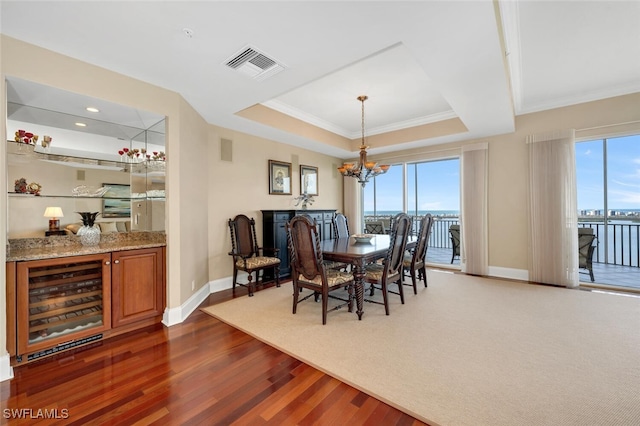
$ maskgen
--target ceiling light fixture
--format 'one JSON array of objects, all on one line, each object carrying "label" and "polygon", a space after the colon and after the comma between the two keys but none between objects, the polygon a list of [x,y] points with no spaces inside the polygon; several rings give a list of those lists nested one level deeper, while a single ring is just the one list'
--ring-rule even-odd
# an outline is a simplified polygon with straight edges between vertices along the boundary
[{"label": "ceiling light fixture", "polygon": [[100,110],[94,107],[86,107],[86,110],[90,112],[96,113],[100,112],[98,111]]},{"label": "ceiling light fixture", "polygon": [[359,162],[357,164],[351,163],[345,163],[340,167],[338,167],[338,171],[344,176],[356,178],[363,188],[364,188],[369,179],[378,175],[386,173],[390,167],[390,165],[379,165],[374,161],[367,161],[367,154],[366,149],[370,147],[365,145],[364,109],[364,101],[368,99],[367,95],[362,95],[357,98],[362,104],[362,137],[361,141]]},{"label": "ceiling light fixture", "polygon": [[77,122],[74,124],[79,127],[86,127],[86,124],[85,123]]}]

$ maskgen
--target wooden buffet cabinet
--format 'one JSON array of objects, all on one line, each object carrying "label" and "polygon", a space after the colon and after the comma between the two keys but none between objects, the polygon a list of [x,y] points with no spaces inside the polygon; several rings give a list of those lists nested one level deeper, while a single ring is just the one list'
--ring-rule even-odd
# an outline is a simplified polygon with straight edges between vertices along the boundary
[{"label": "wooden buffet cabinet", "polygon": [[[287,243],[286,223],[291,220],[294,216],[304,214],[309,215],[318,225],[320,239],[323,240],[332,238],[333,231],[332,222],[336,212],[336,209],[326,210],[261,210],[263,218],[263,247],[279,248],[279,257],[281,261],[280,268],[280,278],[286,278],[290,276],[291,272],[291,268]],[[268,271],[265,271],[266,279],[270,279]]]},{"label": "wooden buffet cabinet", "polygon": [[55,258],[7,262],[7,298],[8,348],[13,366],[160,322],[165,304],[165,247],[161,246]]}]

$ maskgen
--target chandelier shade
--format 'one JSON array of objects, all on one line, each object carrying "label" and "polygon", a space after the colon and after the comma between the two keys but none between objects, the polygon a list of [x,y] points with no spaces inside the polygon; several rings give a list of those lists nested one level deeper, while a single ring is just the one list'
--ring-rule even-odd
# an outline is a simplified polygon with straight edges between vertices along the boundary
[{"label": "chandelier shade", "polygon": [[369,97],[365,95],[362,95],[357,98],[362,104],[362,122],[361,120],[362,133],[359,159],[358,163],[345,163],[337,169],[343,176],[356,178],[363,188],[371,177],[386,173],[390,167],[390,165],[378,165],[376,161],[367,161],[367,153],[366,149],[370,147],[365,145],[365,123],[364,103]]}]

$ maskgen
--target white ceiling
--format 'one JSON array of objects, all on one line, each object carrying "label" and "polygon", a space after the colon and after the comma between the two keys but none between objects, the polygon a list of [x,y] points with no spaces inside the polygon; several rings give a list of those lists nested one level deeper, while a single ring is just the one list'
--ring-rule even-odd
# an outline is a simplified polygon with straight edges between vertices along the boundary
[{"label": "white ceiling", "polygon": [[[393,146],[370,148],[372,153],[513,132],[515,115],[640,91],[640,1],[408,1],[299,1],[117,2],[97,1],[85,2],[63,1],[30,2],[1,0],[1,33],[180,93],[209,123],[341,157],[354,157],[354,147],[338,148],[244,118],[236,114],[259,103],[348,138],[358,138],[361,124],[359,94],[369,95],[365,105],[367,135],[458,117],[469,131],[447,136],[427,137]],[[259,82],[226,66],[226,61],[248,45],[283,65],[285,70]],[[184,28],[192,30],[192,38],[185,35]]]}]

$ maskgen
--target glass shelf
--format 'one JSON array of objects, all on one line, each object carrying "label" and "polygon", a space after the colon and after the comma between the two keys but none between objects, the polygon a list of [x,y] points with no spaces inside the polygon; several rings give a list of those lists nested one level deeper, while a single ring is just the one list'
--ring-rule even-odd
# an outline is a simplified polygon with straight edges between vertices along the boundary
[{"label": "glass shelf", "polygon": [[165,197],[150,196],[144,197],[109,197],[105,196],[99,197],[86,196],[64,195],[43,194],[37,195],[28,193],[24,193],[8,192],[8,196],[13,197],[22,197],[26,198],[30,197],[45,198],[61,198],[84,199],[105,199],[128,200],[134,201],[138,200],[142,201],[146,200],[159,201],[164,201]]},{"label": "glass shelf", "polygon": [[[166,161],[149,159],[134,162],[82,157],[72,155],[43,152],[40,150],[45,149],[37,145],[33,145],[7,140],[8,146],[7,154],[15,159],[19,158],[23,159],[32,158],[45,161],[55,162],[72,167],[83,168],[91,168],[118,171],[122,171],[128,173],[164,172]],[[109,154],[103,154],[105,157]]]}]

